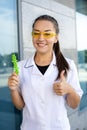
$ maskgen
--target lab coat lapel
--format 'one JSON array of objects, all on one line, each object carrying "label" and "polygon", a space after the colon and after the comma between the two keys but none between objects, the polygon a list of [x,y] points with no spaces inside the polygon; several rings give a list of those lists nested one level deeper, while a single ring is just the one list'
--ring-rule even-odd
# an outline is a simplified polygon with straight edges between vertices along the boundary
[{"label": "lab coat lapel", "polygon": [[35,64],[34,59],[34,55],[36,54],[33,54],[30,58],[26,60],[26,62],[24,66],[24,68],[29,69],[31,69],[32,72],[30,73],[37,75],[43,75],[41,73]]},{"label": "lab coat lapel", "polygon": [[44,76],[48,76],[53,73],[54,73],[54,69],[56,69],[56,60],[54,52],[53,54],[53,59],[46,72],[45,72]]},{"label": "lab coat lapel", "polygon": [[43,76],[42,75],[42,74],[35,64],[34,62],[33,71],[32,69],[32,74],[37,75]]}]

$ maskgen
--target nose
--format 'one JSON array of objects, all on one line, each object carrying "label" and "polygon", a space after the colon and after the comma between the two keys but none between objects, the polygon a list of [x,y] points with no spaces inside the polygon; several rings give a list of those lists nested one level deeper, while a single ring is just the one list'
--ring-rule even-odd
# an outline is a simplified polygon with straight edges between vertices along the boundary
[{"label": "nose", "polygon": [[44,40],[44,35],[42,34],[40,34],[38,39],[40,40]]}]

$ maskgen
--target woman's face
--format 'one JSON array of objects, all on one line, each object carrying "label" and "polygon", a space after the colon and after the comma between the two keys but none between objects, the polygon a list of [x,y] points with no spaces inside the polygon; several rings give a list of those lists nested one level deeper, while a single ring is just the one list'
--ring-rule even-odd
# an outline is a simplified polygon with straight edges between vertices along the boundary
[{"label": "woman's face", "polygon": [[58,39],[58,37],[55,30],[53,23],[49,21],[45,20],[39,20],[35,23],[34,28],[32,34],[32,38],[33,44],[35,48],[38,53],[46,53],[44,54],[52,52],[53,51],[53,47],[54,43],[56,43]]}]

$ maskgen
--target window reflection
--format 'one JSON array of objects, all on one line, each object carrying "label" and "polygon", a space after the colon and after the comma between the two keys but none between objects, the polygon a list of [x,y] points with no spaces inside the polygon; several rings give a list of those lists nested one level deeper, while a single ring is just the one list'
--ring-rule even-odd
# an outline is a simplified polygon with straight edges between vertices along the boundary
[{"label": "window reflection", "polygon": [[87,16],[83,14],[79,13],[77,13],[76,16],[76,20],[77,34],[77,42],[78,56],[78,67],[79,77],[80,83],[84,93],[83,92],[83,97],[82,97],[80,105],[79,110],[84,110],[87,106],[87,35],[86,37],[87,33]]},{"label": "window reflection", "polygon": [[[10,92],[7,86],[7,83],[9,75],[12,73],[12,66],[11,57],[12,53],[14,53],[18,56],[18,48],[17,25],[17,1],[15,0],[0,0],[0,130],[18,130],[20,129],[21,115],[21,111],[18,111],[14,106],[11,100]],[[18,57],[16,58],[18,59]]]},{"label": "window reflection", "polygon": [[18,45],[17,30],[17,15],[16,0],[0,0],[0,87],[5,87],[7,84],[7,78],[10,74],[12,71],[11,55],[13,52],[18,53]]}]

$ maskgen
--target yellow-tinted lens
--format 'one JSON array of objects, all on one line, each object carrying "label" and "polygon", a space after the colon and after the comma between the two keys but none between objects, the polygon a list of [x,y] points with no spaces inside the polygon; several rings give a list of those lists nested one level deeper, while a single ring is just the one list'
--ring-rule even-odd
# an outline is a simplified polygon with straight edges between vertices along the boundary
[{"label": "yellow-tinted lens", "polygon": [[44,38],[48,39],[51,38],[56,35],[55,33],[51,32],[47,33],[49,32],[44,32],[43,34]]},{"label": "yellow-tinted lens", "polygon": [[51,37],[56,36],[56,33],[52,32],[32,32],[32,36],[35,38],[39,38],[42,34],[45,39],[53,38]]},{"label": "yellow-tinted lens", "polygon": [[39,32],[32,32],[32,36],[35,38],[39,38],[40,34]]}]

